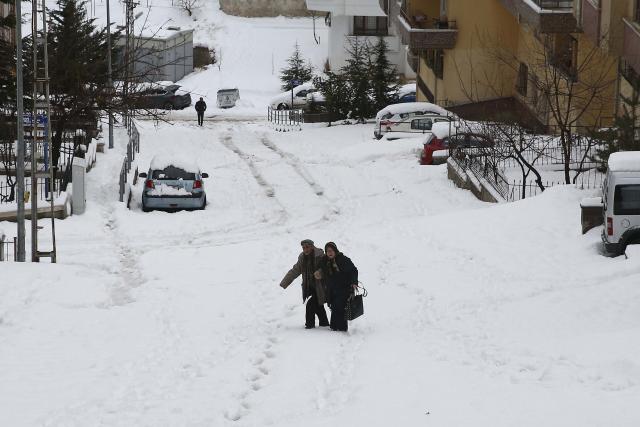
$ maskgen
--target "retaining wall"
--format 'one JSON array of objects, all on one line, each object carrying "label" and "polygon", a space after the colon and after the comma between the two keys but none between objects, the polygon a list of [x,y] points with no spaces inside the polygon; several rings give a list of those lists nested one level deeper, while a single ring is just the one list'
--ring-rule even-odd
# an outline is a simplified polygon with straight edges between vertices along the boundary
[{"label": "retaining wall", "polygon": [[291,17],[300,16],[305,16],[309,15],[305,0],[220,0],[220,7],[223,12],[230,15],[246,17],[264,17],[287,16]]}]

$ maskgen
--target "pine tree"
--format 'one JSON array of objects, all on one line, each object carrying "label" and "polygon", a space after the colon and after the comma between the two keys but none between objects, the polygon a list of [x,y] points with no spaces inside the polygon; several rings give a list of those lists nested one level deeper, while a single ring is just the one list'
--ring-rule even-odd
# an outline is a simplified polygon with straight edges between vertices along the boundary
[{"label": "pine tree", "polygon": [[638,123],[639,118],[637,112],[640,107],[640,91],[634,90],[631,97],[621,96],[622,105],[623,109],[622,114],[615,118],[613,128],[597,132],[593,137],[602,142],[602,148],[597,148],[592,160],[597,163],[599,171],[606,172],[608,159],[612,153],[620,151],[636,151],[640,150],[640,142],[637,137]]},{"label": "pine tree", "polygon": [[347,82],[343,75],[337,74],[326,70],[324,78],[320,77],[315,77],[313,81],[315,86],[324,96],[326,109],[330,116],[329,125],[331,127],[331,121],[338,119],[345,118],[351,109],[349,101],[349,92]]},{"label": "pine tree", "polygon": [[373,108],[371,98],[370,61],[370,49],[366,41],[362,42],[357,37],[349,41],[350,45],[347,50],[349,57],[347,58],[345,66],[340,69],[341,73],[346,79],[348,83],[348,98],[350,106],[350,117],[363,121],[372,116]]},{"label": "pine tree", "polygon": [[[10,109],[15,102],[16,87],[15,82],[15,68],[16,54],[14,45],[0,37],[0,106]],[[15,28],[16,20],[15,15],[11,14],[4,18],[0,17],[0,27],[11,29]],[[0,0],[0,4],[8,4],[13,3],[13,0]]]},{"label": "pine tree", "polygon": [[53,163],[57,161],[62,140],[62,135],[70,119],[81,115],[96,120],[99,114],[107,87],[107,62],[105,53],[107,40],[106,28],[98,29],[92,19],[88,19],[84,4],[79,0],[57,0],[58,9],[50,12],[49,37],[49,47],[48,45],[51,100],[52,106],[57,115],[53,138]]},{"label": "pine tree", "polygon": [[302,57],[298,43],[296,42],[294,51],[290,58],[287,61],[288,66],[281,70],[281,75],[280,79],[282,83],[282,89],[287,92],[293,88],[293,81],[299,81],[300,84],[312,80],[313,76],[313,67],[309,62],[305,62]]},{"label": "pine tree", "polygon": [[381,36],[372,50],[372,55],[374,59],[370,73],[371,73],[373,85],[372,91],[375,110],[378,111],[393,102],[394,96],[398,89],[398,76],[395,68],[388,59],[388,54],[389,50],[386,41]]}]

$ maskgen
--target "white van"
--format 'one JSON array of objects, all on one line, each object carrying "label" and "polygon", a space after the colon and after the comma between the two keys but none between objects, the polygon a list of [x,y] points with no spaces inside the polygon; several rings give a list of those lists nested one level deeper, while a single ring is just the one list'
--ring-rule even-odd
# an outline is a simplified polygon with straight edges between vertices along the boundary
[{"label": "white van", "polygon": [[387,134],[386,139],[396,139],[418,135],[426,133],[430,133],[431,127],[434,123],[441,120],[445,121],[455,119],[455,115],[447,110],[435,104],[424,102],[410,102],[390,105],[379,111],[376,116],[376,125],[374,131],[374,138],[380,139]]},{"label": "white van", "polygon": [[603,206],[603,224],[602,239],[606,251],[615,255],[623,254],[629,244],[640,244],[640,151],[614,153],[609,157],[607,174],[603,186],[602,202]]}]

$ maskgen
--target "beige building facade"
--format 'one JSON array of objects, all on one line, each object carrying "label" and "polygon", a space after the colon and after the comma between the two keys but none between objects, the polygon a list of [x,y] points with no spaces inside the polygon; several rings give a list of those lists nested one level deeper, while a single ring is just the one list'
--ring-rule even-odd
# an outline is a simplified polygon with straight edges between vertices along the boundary
[{"label": "beige building facade", "polygon": [[[396,24],[409,50],[410,62],[416,69],[418,76],[418,98],[439,104],[471,119],[494,118],[515,118],[536,127],[551,127],[562,121],[578,126],[606,125],[611,122],[616,111],[618,59],[594,42],[582,28],[582,12],[575,5],[576,1],[588,2],[592,0],[405,0],[400,2],[396,11]],[[606,16],[612,29],[611,43],[626,46],[620,42],[622,22]],[[617,4],[610,13],[619,14],[618,0],[602,0]],[[549,93],[563,94],[550,100]],[[560,117],[565,113],[572,118]]]}]

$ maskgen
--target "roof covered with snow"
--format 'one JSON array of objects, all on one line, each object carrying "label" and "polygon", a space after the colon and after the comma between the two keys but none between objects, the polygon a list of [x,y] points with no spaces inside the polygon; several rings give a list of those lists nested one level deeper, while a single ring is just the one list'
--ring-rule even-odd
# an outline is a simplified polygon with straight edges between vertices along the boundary
[{"label": "roof covered with snow", "polygon": [[447,115],[452,113],[445,109],[435,104],[430,103],[426,102],[414,102],[412,103],[405,103],[393,104],[386,107],[381,110],[377,113],[376,118],[378,119],[388,113],[395,114],[409,113],[421,111],[421,112],[432,113],[442,115]]},{"label": "roof covered with snow", "polygon": [[161,170],[171,166],[181,169],[187,172],[198,173],[200,169],[195,159],[186,156],[182,156],[170,155],[172,156],[157,155],[151,160],[150,167],[151,170]]},{"label": "roof covered with snow", "polygon": [[317,11],[330,12],[334,15],[339,16],[387,16],[377,0],[306,0],[307,8],[312,11]]},{"label": "roof covered with snow", "polygon": [[633,172],[640,171],[640,151],[630,151],[626,152],[619,152],[611,154],[608,161],[608,167],[610,171],[617,172]]}]

